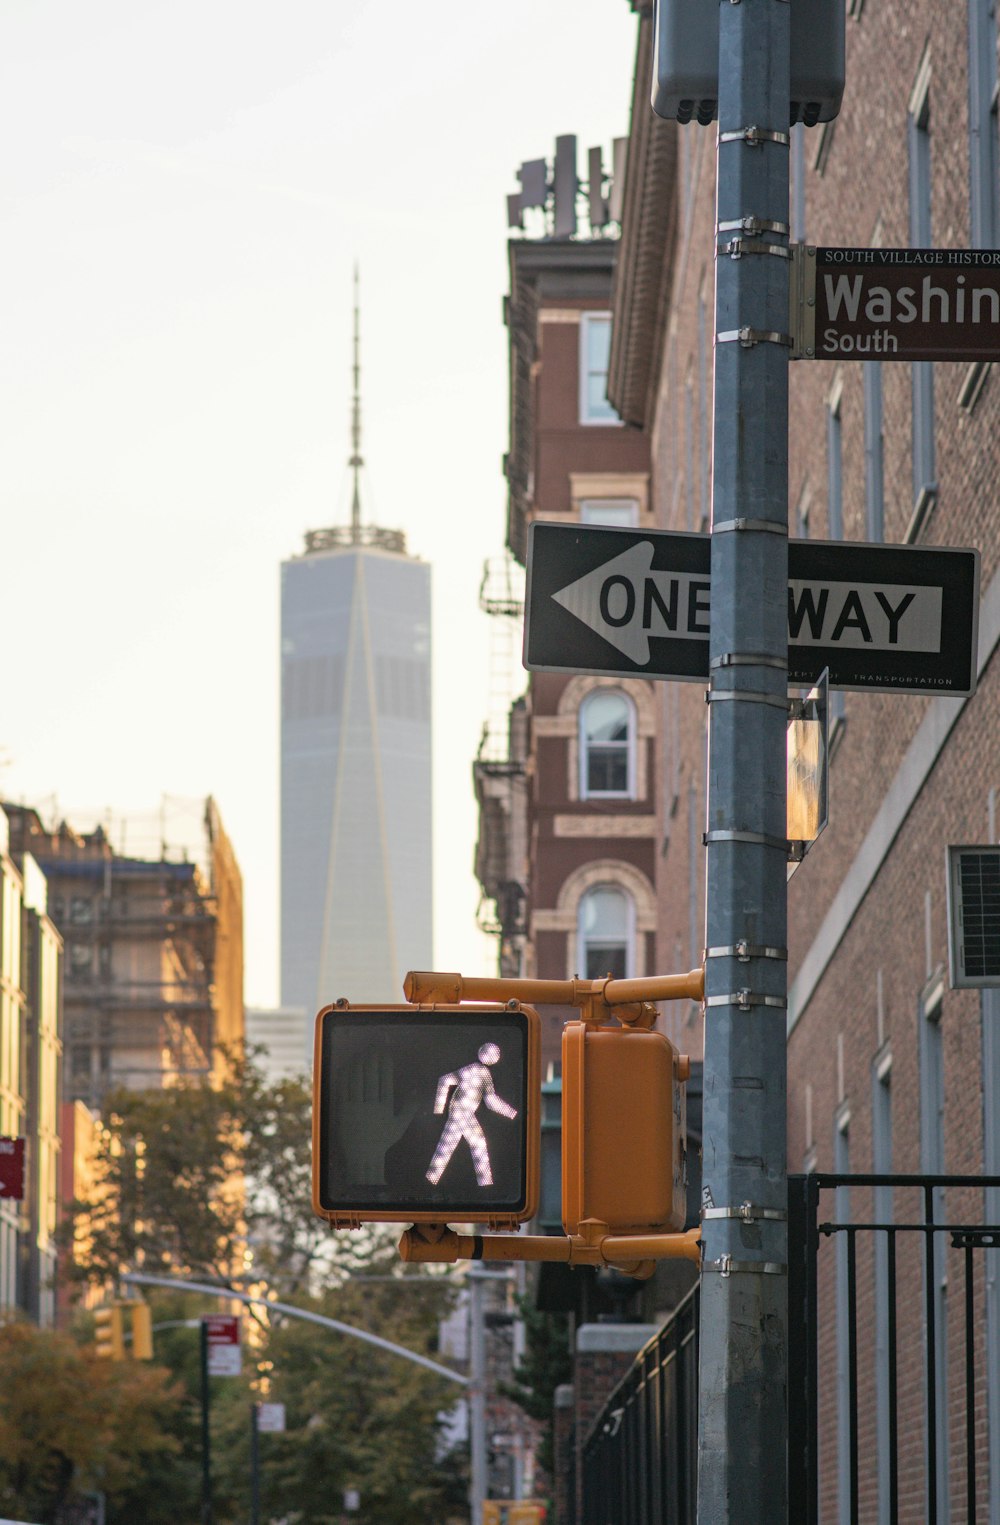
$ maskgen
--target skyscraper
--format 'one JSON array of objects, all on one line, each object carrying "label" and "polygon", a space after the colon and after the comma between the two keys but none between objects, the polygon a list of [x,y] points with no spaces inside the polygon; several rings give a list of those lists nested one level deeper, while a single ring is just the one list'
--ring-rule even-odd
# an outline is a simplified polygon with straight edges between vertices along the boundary
[{"label": "skyscraper", "polygon": [[410,967],[429,967],[432,950],[431,737],[431,656],[430,567],[407,553],[403,534],[361,523],[360,482],[361,466],[358,309],[355,284],[354,377],[351,468],[353,476],[351,524],[307,532],[304,551],[281,565],[281,1004],[311,1011],[342,994],[355,1002],[401,1001],[403,976]]}]

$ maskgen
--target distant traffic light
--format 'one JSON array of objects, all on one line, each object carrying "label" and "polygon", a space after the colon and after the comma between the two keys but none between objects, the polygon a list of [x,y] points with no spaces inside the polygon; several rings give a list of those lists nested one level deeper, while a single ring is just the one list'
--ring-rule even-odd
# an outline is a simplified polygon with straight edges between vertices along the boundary
[{"label": "distant traffic light", "polygon": [[101,1306],[94,1311],[96,1352],[99,1356],[116,1360],[126,1359],[153,1360],[151,1309],[145,1301],[128,1299]]},{"label": "distant traffic light", "polygon": [[612,1234],[653,1233],[683,1229],[687,1213],[685,1173],[686,1122],[684,1083],[689,1075],[689,1063],[660,1032],[573,1021],[564,1026],[562,1054],[563,1114],[563,1222],[567,1234],[577,1234],[584,1219],[594,1219],[607,1225]]},{"label": "distant traffic light", "polygon": [[338,1005],[324,1008],[317,1017],[314,1075],[313,1204],[316,1212],[341,1228],[367,1221],[443,1223],[456,1220],[512,1226],[533,1216],[537,1205],[540,1122],[540,1021],[535,1010],[510,1001],[505,1007],[460,1005],[360,1007]]},{"label": "distant traffic light", "polygon": [[134,1360],[153,1360],[153,1348],[151,1310],[147,1303],[140,1301],[128,1303],[131,1313],[131,1327],[132,1331],[131,1354]]},{"label": "distant traffic light", "polygon": [[123,1316],[121,1305],[105,1305],[94,1310],[96,1352],[98,1356],[115,1360],[124,1360]]}]

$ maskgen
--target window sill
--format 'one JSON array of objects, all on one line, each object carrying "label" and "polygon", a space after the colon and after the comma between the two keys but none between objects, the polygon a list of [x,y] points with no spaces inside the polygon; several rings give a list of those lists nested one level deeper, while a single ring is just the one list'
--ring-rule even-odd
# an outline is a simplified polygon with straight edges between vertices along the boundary
[{"label": "window sill", "polygon": [[930,520],[938,498],[938,488],[936,483],[928,483],[921,487],[917,495],[912,515],[904,536],[904,544],[914,544],[919,539]]},{"label": "window sill", "polygon": [[992,361],[977,361],[970,365],[963,380],[957,399],[959,408],[969,414],[973,412],[989,377]]}]

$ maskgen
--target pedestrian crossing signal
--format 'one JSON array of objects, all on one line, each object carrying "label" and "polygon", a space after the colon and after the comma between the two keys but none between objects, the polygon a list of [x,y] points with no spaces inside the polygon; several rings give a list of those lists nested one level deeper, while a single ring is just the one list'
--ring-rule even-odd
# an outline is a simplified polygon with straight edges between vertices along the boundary
[{"label": "pedestrian crossing signal", "polygon": [[317,1018],[314,1073],[313,1206],[337,1228],[372,1221],[412,1223],[486,1222],[495,1227],[513,1227],[533,1216],[537,1208],[540,1124],[540,1020],[534,1009],[521,1005],[351,1006],[345,1002],[322,1009]]}]

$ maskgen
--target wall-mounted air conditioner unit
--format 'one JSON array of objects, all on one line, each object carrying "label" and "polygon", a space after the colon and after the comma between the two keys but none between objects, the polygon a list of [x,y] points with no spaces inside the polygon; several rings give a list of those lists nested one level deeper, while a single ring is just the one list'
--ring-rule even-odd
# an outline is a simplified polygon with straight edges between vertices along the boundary
[{"label": "wall-mounted air conditioner unit", "polygon": [[947,849],[947,881],[950,980],[951,988],[978,988],[1000,986],[1000,846],[951,845]]}]

